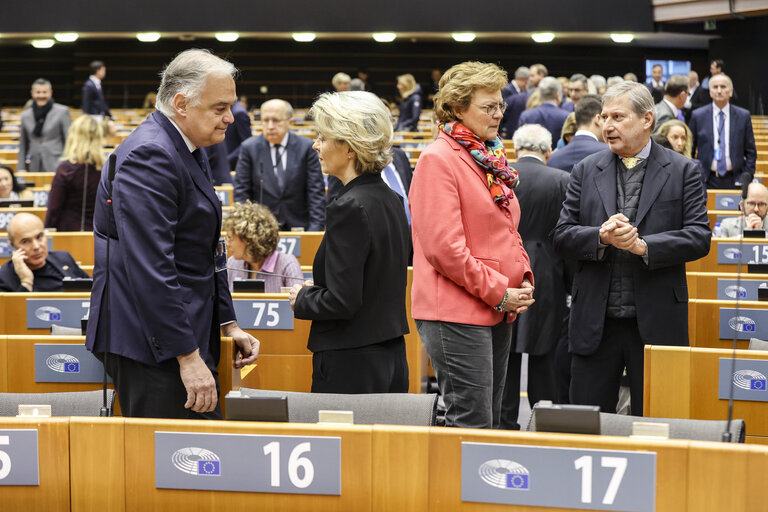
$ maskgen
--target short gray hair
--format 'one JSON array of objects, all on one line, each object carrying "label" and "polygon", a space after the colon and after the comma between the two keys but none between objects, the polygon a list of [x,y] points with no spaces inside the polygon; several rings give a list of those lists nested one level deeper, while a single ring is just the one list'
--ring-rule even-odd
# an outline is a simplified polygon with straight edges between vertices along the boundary
[{"label": "short gray hair", "polygon": [[356,155],[355,169],[358,174],[369,173],[380,173],[392,160],[392,150],[393,128],[389,113],[380,99],[374,94],[363,91],[345,91],[333,93],[323,93],[310,108],[310,114],[315,121],[317,132],[324,137],[340,142],[347,142]]},{"label": "short gray hair", "polygon": [[614,85],[623,81],[624,81],[624,78],[620,76],[612,76],[607,79],[606,83],[606,87],[608,88]]},{"label": "short gray hair", "polygon": [[653,115],[653,122],[651,128],[651,132],[655,130],[656,121],[654,109],[655,105],[653,98],[648,88],[643,84],[627,81],[623,81],[608,88],[602,98],[603,108],[607,102],[613,101],[622,96],[627,95],[630,107],[635,113],[641,116],[650,111]]},{"label": "short gray hair", "polygon": [[350,81],[350,90],[353,91],[363,91],[365,88],[365,82],[361,79],[359,78],[355,78]]},{"label": "short gray hair", "polygon": [[525,150],[537,152],[545,154],[551,149],[552,141],[552,134],[545,128],[538,124],[524,124],[514,132],[513,139],[515,150]]},{"label": "short gray hair", "polygon": [[598,74],[594,74],[589,77],[589,78],[598,90],[603,87],[606,87],[606,78],[603,76]]},{"label": "short gray hair", "polygon": [[556,100],[558,94],[562,94],[562,86],[558,80],[554,77],[547,76],[541,79],[541,80],[538,84],[539,93],[542,101],[547,101]]},{"label": "short gray hair", "polygon": [[52,85],[50,81],[46,79],[42,78],[37,78],[32,84],[31,88],[33,88],[37,85],[42,86],[46,86],[51,89],[52,89]]},{"label": "short gray hair", "polygon": [[225,75],[234,78],[238,72],[234,65],[212,54],[209,50],[201,49],[189,49],[178,54],[165,68],[161,73],[161,83],[158,90],[156,104],[156,109],[171,119],[175,114],[173,103],[173,98],[178,94],[182,94],[189,102],[190,107],[199,104],[201,95],[209,75]]},{"label": "short gray hair", "polygon": [[520,66],[515,70],[514,75],[514,79],[527,79],[529,78],[531,73],[529,68],[525,66]]},{"label": "short gray hair", "polygon": [[716,73],[710,77],[710,83],[713,78],[722,77],[726,79],[729,84],[730,88],[733,89],[733,82],[731,78],[727,75],[724,73]]}]

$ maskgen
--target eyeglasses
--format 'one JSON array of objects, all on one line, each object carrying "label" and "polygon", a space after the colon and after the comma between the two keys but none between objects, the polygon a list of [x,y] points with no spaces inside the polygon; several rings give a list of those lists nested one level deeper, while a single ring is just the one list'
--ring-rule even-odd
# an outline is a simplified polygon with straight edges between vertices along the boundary
[{"label": "eyeglasses", "polygon": [[497,110],[503,115],[506,110],[508,106],[506,102],[502,102],[498,104],[486,105],[472,104],[479,107],[485,111],[488,116],[493,116]]},{"label": "eyeglasses", "polygon": [[750,208],[754,208],[763,209],[767,207],[768,207],[768,203],[764,202],[761,202],[757,203],[753,201],[746,201],[745,205]]}]

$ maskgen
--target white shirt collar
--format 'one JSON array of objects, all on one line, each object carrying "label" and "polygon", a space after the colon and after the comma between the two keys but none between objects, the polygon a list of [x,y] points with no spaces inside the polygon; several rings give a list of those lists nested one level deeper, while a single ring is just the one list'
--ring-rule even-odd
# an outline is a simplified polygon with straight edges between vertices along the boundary
[{"label": "white shirt collar", "polygon": [[[290,132],[291,131],[287,131],[285,135],[281,141],[280,140],[280,145],[285,149],[287,149],[287,144]],[[270,148],[274,147],[273,143],[268,142]]]},{"label": "white shirt collar", "polygon": [[95,76],[93,75],[92,75],[88,78],[92,81],[100,88],[101,88],[101,80]]},{"label": "white shirt collar", "polygon": [[534,154],[529,153],[520,157],[518,160],[525,158],[534,158],[545,164],[547,163],[540,157]]},{"label": "white shirt collar", "polygon": [[[717,106],[713,101],[712,105],[713,107],[713,114],[716,119],[718,115],[721,110]],[[728,117],[730,112],[730,103],[727,103],[722,109],[722,110],[727,118]]]},{"label": "white shirt collar", "polygon": [[598,137],[595,134],[588,130],[582,130],[577,130],[574,134],[574,136],[580,136],[578,135],[588,136],[592,138],[597,141],[599,141]]},{"label": "white shirt collar", "polygon": [[198,149],[191,141],[183,132],[173,119],[168,118],[171,123],[177,131],[178,131],[190,152],[191,153]]}]

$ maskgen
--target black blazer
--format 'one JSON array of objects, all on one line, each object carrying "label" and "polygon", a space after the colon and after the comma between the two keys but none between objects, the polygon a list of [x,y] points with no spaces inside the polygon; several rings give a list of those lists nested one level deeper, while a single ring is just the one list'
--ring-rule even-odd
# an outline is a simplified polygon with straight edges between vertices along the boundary
[{"label": "black blazer", "polygon": [[327,230],[313,261],[314,286],[303,287],[297,296],[294,313],[296,318],[312,320],[308,348],[314,352],[328,350],[354,348],[391,340],[409,332],[406,316],[405,301],[407,274],[407,260],[410,248],[410,233],[401,198],[384,183],[379,174],[366,173],[347,183],[340,196],[327,207]]},{"label": "black blazer", "polygon": [[[393,146],[393,163],[396,171],[400,177],[403,184],[406,196],[408,195],[413,174],[413,169],[406,154],[402,149]],[[334,176],[328,176],[327,191],[327,201],[329,203],[341,193],[344,187],[341,181]]]},{"label": "black blazer", "polygon": [[111,114],[103,93],[103,89],[99,89],[93,81],[89,78],[85,82],[82,89],[82,110],[84,114],[97,115],[104,115],[111,118]]},{"label": "black blazer", "polygon": [[323,231],[325,223],[325,188],[317,154],[312,148],[312,141],[305,136],[289,133],[286,151],[287,157],[285,187],[281,190],[274,172],[270,147],[263,135],[252,137],[242,143],[234,180],[234,202],[243,202],[247,199],[256,202],[262,202],[275,215],[282,231],[298,226],[310,231]]}]

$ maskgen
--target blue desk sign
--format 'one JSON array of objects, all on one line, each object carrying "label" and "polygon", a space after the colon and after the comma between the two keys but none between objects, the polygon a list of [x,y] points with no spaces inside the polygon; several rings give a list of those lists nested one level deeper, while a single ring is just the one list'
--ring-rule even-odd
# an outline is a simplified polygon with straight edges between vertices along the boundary
[{"label": "blue desk sign", "polygon": [[341,437],[323,437],[169,432],[156,431],[155,436],[155,466],[156,488],[325,495],[341,495]]},{"label": "blue desk sign", "polygon": [[739,210],[739,204],[741,200],[741,194],[715,194],[715,210]]},{"label": "blue desk sign", "polygon": [[[735,400],[757,401],[768,402],[768,360],[736,359],[734,364],[732,358],[719,358],[719,386],[718,399],[728,400],[730,396],[731,381],[733,384],[733,396]],[[735,371],[731,373],[732,363]]]},{"label": "blue desk sign", "polygon": [[738,264],[740,259],[742,264],[753,263],[768,263],[768,243],[745,242],[739,248],[740,243],[725,243],[721,242],[717,244],[717,260],[718,264]]},{"label": "blue desk sign", "polygon": [[53,324],[69,327],[80,327],[82,318],[89,312],[90,302],[88,299],[26,299],[27,313],[27,328],[49,328]]},{"label": "blue desk sign", "polygon": [[[38,431],[34,429],[0,429],[0,486],[39,486],[39,479]],[[61,461],[50,461],[54,464]]]},{"label": "blue desk sign", "polygon": [[228,191],[226,190],[220,190],[216,189],[215,192],[220,201],[222,206],[229,206],[230,204],[229,198],[230,196]]},{"label": "blue desk sign", "polygon": [[[313,280],[313,275],[312,271],[302,271],[305,282],[307,280]],[[297,282],[296,284],[302,284]]]},{"label": "blue desk sign", "polygon": [[277,248],[281,253],[291,254],[297,258],[301,256],[301,238],[297,236],[284,236],[279,239]]},{"label": "blue desk sign", "polygon": [[742,279],[737,283],[737,279],[717,279],[717,300],[735,300],[758,301],[758,289],[760,285],[764,283],[768,286],[768,280]]},{"label": "blue desk sign", "polygon": [[462,501],[519,505],[628,512],[653,512],[655,508],[656,476],[656,453],[649,452],[602,450],[462,442],[461,477],[461,489]]},{"label": "blue desk sign", "polygon": [[294,317],[291,309],[289,300],[240,299],[234,299],[233,303],[238,324],[242,329],[292,330],[294,326]]},{"label": "blue desk sign", "polygon": [[761,339],[768,339],[768,310],[756,309],[739,309],[737,314],[736,308],[729,308],[721,307],[719,315],[719,338],[725,340],[733,339],[735,333],[736,339],[743,340],[748,340],[754,337]]},{"label": "blue desk sign", "polygon": [[34,205],[37,207],[47,207],[50,191],[48,190],[38,190],[33,192]]},{"label": "blue desk sign", "polygon": [[103,383],[103,364],[82,344],[38,344],[34,344],[35,360],[35,382],[97,383]]},{"label": "blue desk sign", "polygon": [[0,210],[0,230],[7,231],[7,227],[13,217],[15,216],[16,212],[14,211],[4,211]]},{"label": "blue desk sign", "polygon": [[[0,237],[0,258],[11,258],[12,256],[13,248],[8,240],[7,236],[2,236],[4,237]],[[53,240],[49,237],[46,238],[49,251],[53,250]]]}]

